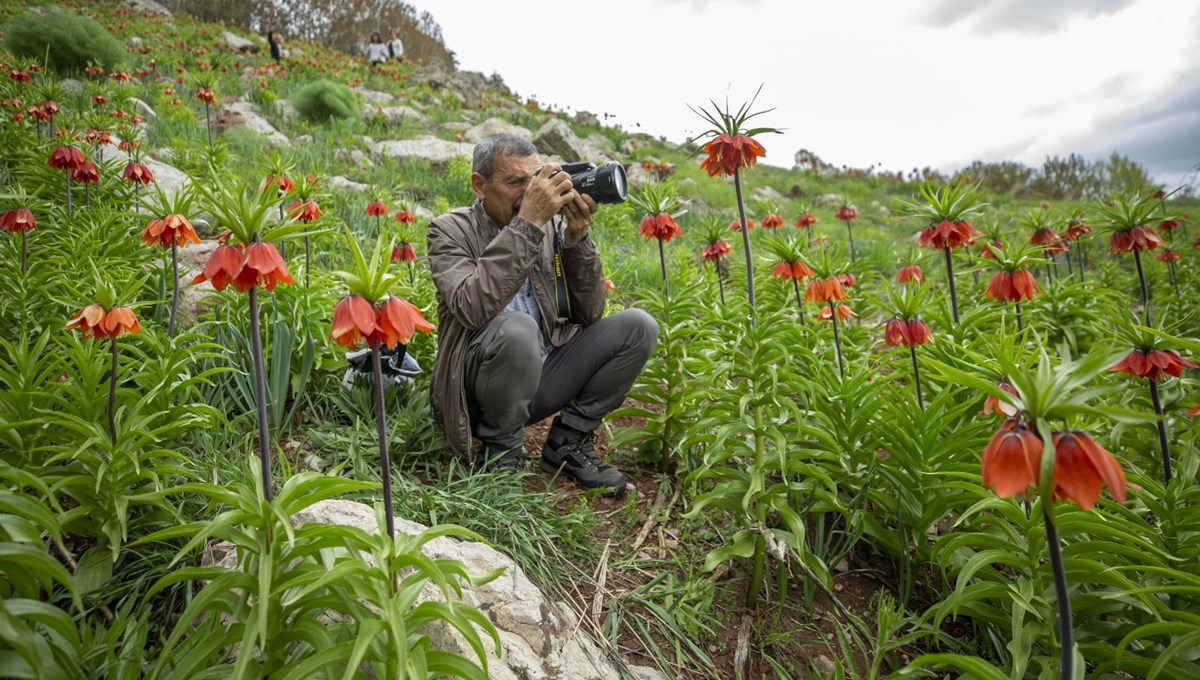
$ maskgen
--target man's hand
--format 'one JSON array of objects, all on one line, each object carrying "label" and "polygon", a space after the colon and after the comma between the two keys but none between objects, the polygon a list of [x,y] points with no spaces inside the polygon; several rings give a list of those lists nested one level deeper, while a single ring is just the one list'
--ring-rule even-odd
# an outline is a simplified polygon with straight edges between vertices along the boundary
[{"label": "man's hand", "polygon": [[565,246],[571,247],[583,240],[587,235],[598,207],[594,199],[590,196],[573,191],[574,200],[566,204],[567,226],[564,231]]},{"label": "man's hand", "polygon": [[541,228],[566,205],[579,196],[573,188],[570,175],[561,171],[561,165],[554,163],[548,163],[535,173],[526,190],[522,199],[518,215]]}]

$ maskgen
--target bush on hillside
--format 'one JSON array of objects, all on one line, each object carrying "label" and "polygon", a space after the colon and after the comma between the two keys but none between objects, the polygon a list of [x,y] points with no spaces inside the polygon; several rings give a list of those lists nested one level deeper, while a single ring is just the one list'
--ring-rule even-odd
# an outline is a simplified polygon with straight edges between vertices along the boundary
[{"label": "bush on hillside", "polygon": [[357,94],[345,86],[331,81],[322,79],[310,83],[295,93],[290,100],[301,116],[313,122],[323,123],[332,118],[346,119],[357,116],[360,111],[360,102]]},{"label": "bush on hillside", "polygon": [[110,70],[124,62],[126,54],[123,44],[97,22],[77,14],[56,9],[40,13],[31,12],[13,17],[4,25],[5,47],[16,56],[35,60],[40,63],[48,54],[49,64],[60,73],[71,73],[81,71],[92,62],[102,65]]}]

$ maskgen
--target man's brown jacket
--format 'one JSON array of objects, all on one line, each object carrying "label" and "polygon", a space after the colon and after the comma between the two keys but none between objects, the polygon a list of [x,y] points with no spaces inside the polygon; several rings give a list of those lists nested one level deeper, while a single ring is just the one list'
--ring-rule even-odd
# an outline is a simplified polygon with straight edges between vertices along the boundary
[{"label": "man's brown jacket", "polygon": [[[600,257],[590,236],[573,247],[562,247],[563,268],[569,291],[570,318],[559,317],[554,272],[554,231],[549,232],[518,216],[505,226],[493,221],[479,201],[471,208],[459,208],[432,221],[427,234],[429,259],[438,299],[438,352],[432,379],[432,400],[453,451],[463,456],[470,451],[471,434],[464,380],[465,356],[473,334],[483,329],[512,299],[528,275],[542,319],[544,342],[553,347],[563,346],[579,328],[599,320],[603,315],[606,293]],[[552,219],[556,229],[561,229],[561,217]]]}]

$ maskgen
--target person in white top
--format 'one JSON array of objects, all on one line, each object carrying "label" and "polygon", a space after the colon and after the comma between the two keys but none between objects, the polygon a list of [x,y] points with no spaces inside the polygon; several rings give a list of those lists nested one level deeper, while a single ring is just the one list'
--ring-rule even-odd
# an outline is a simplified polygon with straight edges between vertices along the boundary
[{"label": "person in white top", "polygon": [[400,60],[403,56],[404,51],[402,42],[394,30],[391,35],[391,41],[388,43],[389,55],[393,60]]},{"label": "person in white top", "polygon": [[365,55],[372,66],[386,62],[388,58],[388,47],[382,40],[378,32],[373,32],[370,37],[370,41],[365,50]]}]

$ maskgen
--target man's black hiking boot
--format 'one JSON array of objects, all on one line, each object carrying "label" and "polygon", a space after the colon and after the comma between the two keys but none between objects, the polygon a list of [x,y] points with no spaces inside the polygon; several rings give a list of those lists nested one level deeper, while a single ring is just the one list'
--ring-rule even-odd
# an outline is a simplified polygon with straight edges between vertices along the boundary
[{"label": "man's black hiking boot", "polygon": [[600,459],[596,453],[590,432],[580,432],[565,426],[556,418],[551,429],[542,452],[541,467],[547,473],[554,474],[561,473],[573,479],[580,485],[589,489],[601,488],[605,490],[604,496],[619,497],[626,493],[626,480],[620,472]]},{"label": "man's black hiking boot", "polygon": [[521,468],[524,446],[520,445],[510,448],[506,448],[485,442],[476,459],[478,469],[485,472],[494,473],[506,472],[511,473],[518,472]]}]

